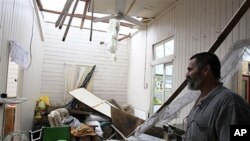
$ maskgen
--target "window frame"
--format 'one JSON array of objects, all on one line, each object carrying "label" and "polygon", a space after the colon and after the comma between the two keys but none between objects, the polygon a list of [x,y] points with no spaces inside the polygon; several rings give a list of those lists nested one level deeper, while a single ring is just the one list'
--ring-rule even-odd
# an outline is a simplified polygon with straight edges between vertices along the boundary
[{"label": "window frame", "polygon": [[[174,70],[174,66],[175,53],[175,41],[174,37],[171,37],[152,45],[152,60],[150,64],[151,66],[151,75],[152,79],[151,84],[151,91],[150,95],[151,95],[150,113],[153,114],[154,112],[154,105],[155,89],[154,91],[155,85],[155,75],[156,75],[155,71],[155,67],[162,64],[163,66],[163,79],[164,85],[163,83],[163,88],[162,95],[163,93],[161,100],[162,100],[162,104],[161,105],[167,100],[165,96],[165,90],[166,70],[166,66],[171,65],[173,66],[172,68],[172,72]],[[165,44],[170,41],[172,41],[172,39],[174,43],[173,46],[173,54],[166,56],[165,55]],[[160,46],[163,45],[164,45],[163,49],[164,55],[164,57],[156,59],[156,47]],[[173,90],[173,76],[174,74],[172,73],[172,83],[171,94]]]}]

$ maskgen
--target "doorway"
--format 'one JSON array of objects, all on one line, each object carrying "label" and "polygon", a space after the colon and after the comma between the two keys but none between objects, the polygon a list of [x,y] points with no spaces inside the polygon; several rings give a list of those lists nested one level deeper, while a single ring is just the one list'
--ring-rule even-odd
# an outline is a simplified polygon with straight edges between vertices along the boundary
[{"label": "doorway", "polygon": [[242,75],[242,95],[245,100],[250,104],[250,75]]},{"label": "doorway", "polygon": [[[18,96],[17,95],[17,88],[18,74],[18,70],[19,66],[15,63],[13,62],[9,62],[8,70],[7,87],[6,91],[7,95],[9,98]],[[15,116],[16,106],[12,104],[6,104],[5,109],[5,113],[4,117],[5,121],[4,126],[4,136],[8,135],[11,132],[15,130]]]},{"label": "doorway", "polygon": [[242,68],[242,92],[241,90],[242,94],[241,92],[243,98],[247,101],[245,102],[249,102],[247,103],[250,104],[250,53],[249,55],[250,49],[249,51],[248,47],[243,55]]}]

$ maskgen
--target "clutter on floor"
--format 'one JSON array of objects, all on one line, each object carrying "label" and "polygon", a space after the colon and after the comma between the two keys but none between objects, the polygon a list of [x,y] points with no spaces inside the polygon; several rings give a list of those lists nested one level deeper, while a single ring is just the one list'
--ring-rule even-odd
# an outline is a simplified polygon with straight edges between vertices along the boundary
[{"label": "clutter on floor", "polygon": [[[130,105],[121,106],[114,101],[116,100],[103,100],[97,97],[93,94],[84,88],[80,88],[75,90],[70,92],[70,93],[76,100],[77,105],[76,108],[54,107],[49,105],[49,98],[44,96],[39,98],[37,102],[35,118],[34,125],[32,131],[31,130],[33,140],[44,138],[38,133],[34,131],[44,132],[44,129],[48,127],[52,128],[63,127],[65,126],[70,127],[70,131],[68,131],[72,140],[84,140],[83,138],[89,138],[85,140],[91,140],[97,141],[115,139],[128,139],[132,135],[135,128],[144,122],[144,120],[137,117],[133,116],[134,111],[132,106]],[[160,132],[160,137],[163,138],[163,132],[161,129],[162,135]],[[160,130],[155,131],[157,132],[149,132],[152,133],[156,133]]]},{"label": "clutter on floor", "polygon": [[[108,100],[103,100],[91,93],[87,86],[92,84],[90,80],[94,70],[95,66],[89,68],[87,73],[87,75],[82,78],[83,82],[81,83],[80,88],[75,88],[69,92],[73,99],[63,106],[54,106],[50,105],[49,98],[46,96],[41,96],[37,101],[35,112],[34,122],[32,130],[30,132],[32,137],[31,141],[40,140],[43,138],[42,133],[47,128],[55,128],[58,130],[62,127],[66,126],[70,127],[70,131],[63,131],[70,135],[70,140],[92,140],[96,141],[116,139],[121,140],[121,139],[126,140],[133,135],[136,128],[143,123],[147,116],[147,113],[139,110],[135,110],[131,105],[120,106],[114,99]],[[151,135],[156,137],[163,138],[163,128],[155,128],[153,127],[146,132],[145,133],[149,136]],[[143,117],[143,119],[133,115],[136,113],[140,113],[140,117]]]}]

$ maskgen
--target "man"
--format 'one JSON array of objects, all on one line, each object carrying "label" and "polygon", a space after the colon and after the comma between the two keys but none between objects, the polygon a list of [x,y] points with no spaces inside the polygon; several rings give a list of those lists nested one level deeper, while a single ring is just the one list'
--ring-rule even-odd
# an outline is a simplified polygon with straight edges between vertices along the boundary
[{"label": "man", "polygon": [[190,58],[190,62],[187,69],[188,71],[186,77],[188,81],[188,85],[189,89],[194,90],[200,90],[201,94],[195,103],[187,118],[187,129],[183,141],[230,141],[230,125],[239,124],[250,124],[250,108],[248,104],[237,94],[230,90],[224,87],[222,83],[219,81],[220,77],[220,69],[221,67],[220,62],[217,56],[211,53],[203,52],[195,55]]}]

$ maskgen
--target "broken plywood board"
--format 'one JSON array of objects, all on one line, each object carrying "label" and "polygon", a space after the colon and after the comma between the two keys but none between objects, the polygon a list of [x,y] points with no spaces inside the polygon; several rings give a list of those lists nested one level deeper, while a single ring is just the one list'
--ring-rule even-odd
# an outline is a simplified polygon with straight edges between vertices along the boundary
[{"label": "broken plywood board", "polygon": [[107,101],[101,99],[90,92],[84,88],[80,88],[69,92],[72,96],[81,102],[92,108],[97,111],[109,117],[110,119],[111,117],[111,105],[107,103]]},{"label": "broken plywood board", "polygon": [[[143,123],[144,123],[144,120],[134,116],[130,114],[115,108],[111,107],[112,124],[125,136],[127,137],[131,135],[136,128]],[[146,131],[146,134],[156,137],[163,138],[163,130],[162,128],[152,127]]]}]

